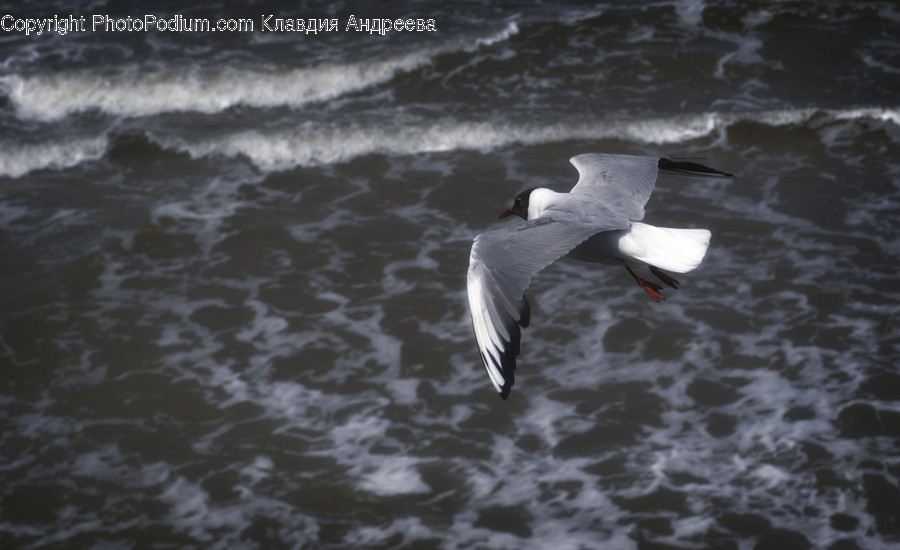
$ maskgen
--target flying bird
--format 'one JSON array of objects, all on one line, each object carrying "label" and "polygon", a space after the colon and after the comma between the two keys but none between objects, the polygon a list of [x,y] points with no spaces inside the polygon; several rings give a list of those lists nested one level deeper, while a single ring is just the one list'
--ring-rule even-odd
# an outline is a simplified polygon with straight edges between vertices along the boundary
[{"label": "flying bird", "polygon": [[467,294],[477,345],[491,382],[505,401],[514,383],[516,359],[520,352],[521,329],[530,325],[530,307],[524,292],[535,274],[564,255],[586,262],[622,265],[644,291],[656,302],[664,299],[662,286],[638,276],[633,267],[647,266],[652,274],[665,284],[678,289],[678,280],[663,271],[686,273],[698,267],[707,250],[711,234],[707,229],[678,229],[658,227],[639,222],[644,218],[644,206],[652,193],[659,171],[695,176],[729,178],[734,175],[693,162],[656,157],[601,154],[580,154],[569,159],[580,175],[577,184],[566,194],[544,188],[529,188],[516,197],[511,208],[500,214],[500,219],[515,215],[526,221],[500,227],[476,236],[471,250],[467,278]]}]

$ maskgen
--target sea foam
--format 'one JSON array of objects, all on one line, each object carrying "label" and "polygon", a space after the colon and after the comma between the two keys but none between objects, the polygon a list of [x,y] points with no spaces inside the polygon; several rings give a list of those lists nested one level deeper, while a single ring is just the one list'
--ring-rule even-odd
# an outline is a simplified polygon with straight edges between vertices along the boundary
[{"label": "sea foam", "polygon": [[111,69],[62,72],[26,76],[13,74],[0,78],[0,91],[7,95],[20,117],[48,121],[56,120],[71,113],[95,110],[118,117],[145,117],[170,112],[194,112],[212,114],[240,105],[258,108],[285,106],[294,108],[331,99],[387,82],[400,73],[412,71],[430,63],[435,56],[456,51],[473,51],[505,41],[519,32],[516,22],[509,22],[496,32],[469,40],[460,38],[412,51],[363,61],[331,61],[308,67],[288,69],[269,67],[228,67],[212,69],[185,64],[166,68],[133,64]]},{"label": "sea foam", "polygon": [[75,112],[94,110],[121,117],[145,117],[167,112],[194,112],[213,114],[238,105],[264,108],[278,106],[298,107],[313,102],[326,100],[388,81],[399,72],[412,70],[430,61],[428,53],[411,53],[378,61],[342,63],[328,63],[313,67],[281,71],[261,69],[237,69],[231,67],[205,72],[189,67],[153,71],[137,65],[125,67],[111,74],[89,71],[28,76],[9,75],[3,81],[7,94],[20,117],[51,121]]},{"label": "sea foam", "polygon": [[104,135],[91,137],[81,137],[27,144],[10,143],[2,144],[2,154],[0,154],[0,176],[6,176],[16,178],[37,170],[46,169],[64,169],[84,162],[98,159],[104,156],[108,147],[108,138]]},{"label": "sea foam", "polygon": [[295,129],[268,133],[255,130],[245,131],[192,141],[179,136],[154,135],[150,138],[162,147],[187,153],[195,158],[217,155],[232,157],[244,156],[260,169],[267,171],[287,170],[295,167],[334,164],[369,154],[406,155],[462,150],[489,150],[516,144],[528,145],[583,139],[624,139],[636,143],[665,145],[686,142],[723,132],[736,122],[749,121],[775,126],[805,123],[818,114],[831,119],[873,119],[896,123],[898,116],[896,108],[860,108],[845,110],[793,109],[732,112],[712,112],[628,119],[603,119],[551,122],[520,122],[504,120],[476,121],[447,118],[435,120],[407,119],[400,122],[361,124],[349,127],[307,124]]},{"label": "sea foam", "polygon": [[[650,145],[676,144],[726,133],[733,124],[747,121],[772,126],[805,124],[816,117],[833,121],[873,120],[894,125],[900,124],[900,109],[889,107],[861,107],[835,110],[809,108],[724,112],[717,111],[652,117],[611,119],[603,118],[568,121],[461,120],[456,118],[430,119],[403,117],[389,121],[363,122],[347,125],[306,123],[288,130],[263,131],[259,129],[245,130],[202,138],[191,138],[176,134],[150,133],[147,138],[159,146],[198,158],[221,156],[230,158],[245,157],[257,168],[266,172],[340,163],[371,154],[395,156],[463,150],[486,151],[518,144],[527,145],[576,140],[622,139],[635,143]],[[6,145],[0,159],[0,176],[19,177],[39,169],[63,169],[103,157],[109,147],[109,137],[103,135],[21,145]]]}]

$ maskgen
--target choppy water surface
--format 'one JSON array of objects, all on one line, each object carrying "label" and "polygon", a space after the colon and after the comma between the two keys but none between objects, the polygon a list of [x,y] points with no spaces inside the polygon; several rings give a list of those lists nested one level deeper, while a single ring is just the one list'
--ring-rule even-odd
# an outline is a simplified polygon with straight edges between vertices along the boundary
[{"label": "choppy water surface", "polygon": [[[885,548],[900,544],[900,290],[900,11],[890,3],[688,1],[602,4],[411,6],[310,5],[290,15],[264,3],[143,12],[214,18],[270,15],[339,18],[334,33],[76,33],[35,37],[9,31],[0,35],[0,445],[0,548]],[[694,157],[740,176],[732,181],[662,176],[647,208],[650,224],[709,228],[714,236],[707,259],[656,305],[619,269],[559,262],[535,278],[529,291],[533,310],[511,398],[501,402],[480,365],[466,308],[465,275],[472,237],[492,226],[519,190],[536,185],[565,190],[578,178],[566,159],[584,151]],[[434,18],[436,32],[376,35],[343,30],[349,16]],[[5,10],[19,17],[69,14],[63,5],[45,12]],[[75,16],[119,11],[100,5]]]}]

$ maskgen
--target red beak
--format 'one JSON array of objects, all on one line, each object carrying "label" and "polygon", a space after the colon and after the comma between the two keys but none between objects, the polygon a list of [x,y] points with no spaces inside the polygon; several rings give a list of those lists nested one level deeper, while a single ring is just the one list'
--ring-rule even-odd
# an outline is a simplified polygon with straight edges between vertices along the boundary
[{"label": "red beak", "polygon": [[508,209],[499,215],[499,219],[501,219],[515,214],[515,213],[512,209]]}]

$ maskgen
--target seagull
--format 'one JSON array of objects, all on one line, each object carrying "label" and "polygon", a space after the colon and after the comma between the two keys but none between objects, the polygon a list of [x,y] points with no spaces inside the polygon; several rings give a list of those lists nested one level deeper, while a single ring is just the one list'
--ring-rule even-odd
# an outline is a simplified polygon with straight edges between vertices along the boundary
[{"label": "seagull", "polygon": [[516,359],[520,352],[521,329],[530,325],[530,307],[524,293],[535,274],[564,255],[585,262],[622,265],[641,288],[656,302],[664,299],[662,286],[638,276],[632,267],[644,266],[665,285],[678,289],[679,281],[662,270],[684,274],[698,267],[708,248],[711,232],[705,229],[678,229],[658,227],[639,222],[644,218],[644,206],[652,193],[659,171],[693,176],[730,178],[734,175],[690,161],[655,157],[591,153],[574,156],[569,160],[579,173],[577,184],[566,194],[544,188],[528,188],[516,197],[511,208],[500,214],[500,219],[516,215],[526,221],[508,225],[477,235],[472,246],[467,277],[467,294],[477,346],[490,379],[502,399],[507,399],[513,385]]}]

